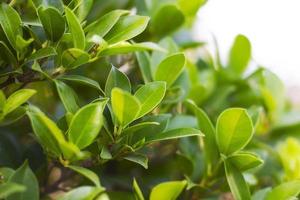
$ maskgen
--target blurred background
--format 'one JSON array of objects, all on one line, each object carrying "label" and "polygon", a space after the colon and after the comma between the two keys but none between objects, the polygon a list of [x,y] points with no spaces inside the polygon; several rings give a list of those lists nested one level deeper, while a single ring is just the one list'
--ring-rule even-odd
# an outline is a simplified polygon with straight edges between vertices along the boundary
[{"label": "blurred background", "polygon": [[300,29],[299,25],[300,19],[300,0],[236,0],[209,0],[199,12],[197,22],[194,28],[194,37],[203,41],[207,41],[209,49],[214,50],[212,34],[214,34],[218,42],[220,49],[221,58],[226,62],[227,53],[233,41],[234,37],[238,34],[243,34],[247,36],[251,42],[252,46],[252,50],[253,60],[263,66],[268,68],[277,74],[284,82],[288,90],[288,95],[292,97],[293,102],[299,104],[300,102],[300,56],[299,52],[300,42]]}]

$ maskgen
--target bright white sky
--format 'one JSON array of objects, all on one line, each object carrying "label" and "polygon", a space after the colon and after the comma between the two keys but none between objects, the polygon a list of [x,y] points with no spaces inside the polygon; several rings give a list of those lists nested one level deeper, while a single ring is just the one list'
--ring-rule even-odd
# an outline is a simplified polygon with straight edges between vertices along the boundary
[{"label": "bright white sky", "polygon": [[269,68],[283,79],[286,85],[291,86],[295,85],[300,86],[300,0],[208,0],[207,4],[202,8],[198,14],[198,20],[195,29],[195,36],[199,39],[211,42],[211,33],[215,34],[219,44],[222,58],[225,59],[235,36],[240,33],[246,35],[250,40],[252,44],[253,59],[262,65]]}]

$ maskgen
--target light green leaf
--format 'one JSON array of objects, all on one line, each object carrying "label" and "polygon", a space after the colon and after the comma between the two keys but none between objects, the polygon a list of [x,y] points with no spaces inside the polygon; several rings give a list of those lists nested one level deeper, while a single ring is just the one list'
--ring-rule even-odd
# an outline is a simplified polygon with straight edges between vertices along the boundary
[{"label": "light green leaf", "polygon": [[1,167],[0,170],[1,181],[3,182],[7,182],[12,175],[14,174],[15,170],[14,170],[11,168],[5,167]]},{"label": "light green leaf", "polygon": [[52,47],[45,47],[47,48],[42,48],[38,50],[29,56],[26,61],[28,62],[30,61],[37,60],[48,57],[52,56],[57,55],[56,50]]},{"label": "light green leaf", "polygon": [[83,21],[88,15],[90,11],[92,8],[94,1],[95,0],[81,0],[81,1],[77,9],[77,13],[76,14],[78,17],[79,21]]},{"label": "light green leaf", "polygon": [[3,112],[5,116],[6,115],[11,112],[13,111],[24,103],[32,96],[36,93],[36,91],[31,89],[22,89],[17,91],[8,97],[5,104],[3,108]]},{"label": "light green leaf", "polygon": [[100,193],[104,191],[104,189],[103,188],[88,186],[83,186],[76,188],[68,192],[59,198],[57,199],[60,200],[81,200],[86,199],[88,200],[93,199],[99,195]]},{"label": "light green leaf", "polygon": [[22,23],[21,19],[17,11],[15,10],[10,6],[5,3],[2,3],[0,7],[0,23],[4,32],[12,47],[14,47],[15,50],[16,48],[16,39],[18,35],[23,36],[22,27],[21,25]]},{"label": "light green leaf", "polygon": [[65,11],[66,17],[68,24],[69,30],[71,34],[72,39],[74,47],[79,49],[84,50],[85,46],[85,37],[84,32],[80,23],[78,19],[71,9],[70,9],[67,7],[65,7]]},{"label": "light green leaf", "polygon": [[249,169],[254,168],[262,164],[263,164],[263,160],[259,158],[256,154],[248,152],[238,152],[232,155],[228,156],[227,160],[233,164],[239,171],[244,171]]},{"label": "light green leaf", "polygon": [[141,109],[137,117],[138,118],[139,118],[150,112],[152,110],[161,102],[165,94],[166,90],[166,83],[161,81],[156,81],[158,82],[154,82],[148,83],[145,85],[139,88],[134,95],[140,102],[141,104]]},{"label": "light green leaf", "polygon": [[166,81],[167,83],[167,87],[169,88],[176,80],[179,76],[183,70],[185,65],[185,57],[183,53],[176,53],[164,59],[158,66],[154,76],[154,79],[158,81]]},{"label": "light green leaf", "polygon": [[104,37],[111,29],[117,22],[122,15],[123,15],[129,14],[129,11],[125,10],[114,10],[106,14],[99,19],[88,25],[84,30],[86,33],[87,31],[87,38],[91,38],[93,35],[97,35],[101,37]]},{"label": "light green leaf", "polygon": [[15,68],[18,64],[18,62],[15,56],[3,41],[0,41],[0,58],[8,64],[12,64]]},{"label": "light green leaf", "polygon": [[94,183],[96,187],[101,187],[99,178],[97,174],[90,170],[89,169],[77,166],[74,166],[70,165],[67,167],[75,171],[84,176]]},{"label": "light green leaf", "polygon": [[159,199],[168,200],[173,200],[177,199],[177,198],[183,190],[186,187],[187,183],[186,181],[169,181],[171,182],[167,182],[161,183],[155,186],[152,190],[150,194],[150,200],[155,200]]},{"label": "light green leaf", "polygon": [[268,193],[265,199],[266,200],[275,200],[273,199],[280,200],[286,200],[295,198],[299,195],[300,191],[300,181],[298,180],[294,180],[296,181],[292,181],[284,183],[283,183],[273,189],[272,190],[272,191]]},{"label": "light green leaf", "polygon": [[71,48],[66,50],[62,53],[61,62],[63,67],[67,69],[74,69],[84,64],[88,63],[89,59],[90,59],[90,55],[84,51],[80,49],[75,48]]},{"label": "light green leaf", "polygon": [[133,189],[134,195],[136,200],[144,200],[144,197],[142,192],[135,178],[134,177],[133,184]]},{"label": "light green leaf", "polygon": [[146,169],[148,168],[148,160],[147,156],[143,155],[145,154],[136,153],[132,153],[130,154],[125,156],[124,159],[138,164],[142,166]]},{"label": "light green leaf", "polygon": [[0,91],[0,113],[2,113],[4,106],[6,102],[6,97],[3,91],[1,89]]},{"label": "light green leaf", "polygon": [[251,139],[253,135],[253,127],[251,119],[246,110],[241,108],[231,108],[222,112],[218,118],[216,128],[216,139],[220,152],[226,155],[229,155],[245,147]]},{"label": "light green leaf", "polygon": [[146,121],[148,122],[142,122],[131,126],[124,129],[122,133],[122,136],[124,136],[128,134],[132,134],[136,132],[145,128],[147,128],[160,125],[160,123],[156,122],[152,122]]},{"label": "light green leaf", "polygon": [[160,133],[154,133],[151,135],[146,136],[146,143],[151,143],[159,141],[174,139],[186,137],[195,136],[204,136],[204,134],[199,130],[192,128],[177,128],[179,129],[174,129],[170,130]]},{"label": "light green leaf", "polygon": [[26,186],[25,188],[24,186],[19,184],[13,183],[7,182],[9,183],[4,183],[0,184],[0,198],[3,199],[4,199],[10,196],[11,195],[18,193],[24,192],[26,190]]},{"label": "light green leaf", "polygon": [[98,82],[84,76],[78,75],[65,75],[61,77],[58,78],[60,79],[68,81],[76,82],[80,84],[86,85],[94,88],[98,90],[102,93],[104,94],[104,93],[101,88]]},{"label": "light green leaf", "polygon": [[79,108],[76,102],[77,98],[77,96],[73,89],[67,85],[63,82],[58,80],[54,80],[57,90],[57,91],[62,102],[66,110],[67,111],[74,114]]},{"label": "light green leaf", "polygon": [[235,40],[231,49],[229,59],[228,68],[238,75],[242,74],[246,69],[251,58],[251,46],[250,41],[246,37],[242,35],[238,35],[235,39]]},{"label": "light green leaf", "polygon": [[268,188],[261,189],[255,192],[252,196],[251,200],[266,200],[267,193],[268,194],[271,190],[271,188],[270,187],[266,187]]},{"label": "light green leaf", "polygon": [[16,40],[16,47],[17,51],[22,53],[26,52],[26,48],[35,40],[32,38],[30,38],[26,40],[21,36],[19,35],[17,35]]},{"label": "light green leaf", "polygon": [[234,165],[229,162],[226,161],[224,162],[225,166],[225,170],[227,181],[229,185],[231,191],[233,195],[235,200],[249,200],[251,199],[251,195],[247,184],[242,174]]},{"label": "light green leaf", "polygon": [[120,71],[116,68],[113,65],[111,69],[111,70],[108,76],[105,86],[105,92],[106,96],[110,97],[111,96],[111,92],[114,87],[117,87],[128,92],[131,92],[131,86],[130,82],[128,78],[124,73]]},{"label": "light green leaf", "polygon": [[118,124],[122,126],[123,127],[125,127],[134,120],[136,119],[140,111],[141,107],[139,100],[135,97],[133,96],[129,93],[118,88],[113,88],[111,94],[111,99],[113,112],[117,120]]},{"label": "light green leaf", "polygon": [[136,52],[136,56],[141,73],[143,77],[144,82],[147,83],[152,81],[153,80],[152,78],[151,65],[151,61],[149,53],[144,51],[145,52]]},{"label": "light green leaf", "polygon": [[18,168],[14,174],[10,177],[9,182],[18,184],[23,185],[26,187],[26,190],[22,192],[13,194],[8,197],[7,200],[29,200],[27,199],[34,200],[39,200],[39,187],[38,182],[34,174],[30,168],[27,161],[25,161],[23,165],[19,168]]},{"label": "light green leaf", "polygon": [[68,137],[71,142],[72,142],[81,149],[85,148],[86,147],[92,143],[98,135],[102,127],[103,123],[103,117],[102,113],[107,102],[108,101],[100,101],[86,105],[79,110],[77,112],[72,119],[69,129],[68,133]]},{"label": "light green leaf", "polygon": [[145,16],[142,16],[133,15],[129,16],[125,16],[121,17],[118,21],[113,27],[107,34],[104,38],[109,44],[118,43],[116,42],[124,41],[128,40],[138,35],[144,31],[149,21],[149,17]]}]

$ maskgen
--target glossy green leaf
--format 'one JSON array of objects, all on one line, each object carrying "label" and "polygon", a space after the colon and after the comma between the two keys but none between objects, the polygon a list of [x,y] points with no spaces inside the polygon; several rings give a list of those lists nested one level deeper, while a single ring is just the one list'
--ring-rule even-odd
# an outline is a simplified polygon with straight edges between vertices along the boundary
[{"label": "glossy green leaf", "polygon": [[238,75],[243,73],[246,69],[251,58],[251,46],[250,42],[246,37],[242,35],[238,35],[235,39],[234,43],[231,49],[229,59],[228,68]]},{"label": "glossy green leaf", "polygon": [[97,101],[99,102],[92,103],[85,106],[80,109],[73,117],[69,127],[68,136],[69,140],[72,142],[81,149],[85,148],[86,147],[92,143],[98,135],[102,127],[103,123],[103,117],[102,113],[106,104],[107,101]]},{"label": "glossy green leaf", "polygon": [[89,86],[98,90],[102,92],[103,93],[104,93],[101,88],[98,82],[93,80],[94,79],[91,79],[87,77],[79,75],[65,75],[61,77],[59,77],[59,79],[69,81],[75,82],[80,84]]},{"label": "glossy green leaf", "polygon": [[115,116],[117,120],[117,123],[123,127],[127,126],[129,123],[136,119],[140,111],[141,107],[140,103],[138,99],[127,92],[118,88],[113,88],[111,94],[112,109]]},{"label": "glossy green leaf", "polygon": [[147,83],[152,81],[153,80],[152,76],[151,67],[151,62],[149,53],[144,51],[145,52],[136,52],[136,56],[138,63],[138,65],[142,74],[144,82]]},{"label": "glossy green leaf", "polygon": [[18,64],[18,62],[15,56],[3,41],[0,41],[0,58],[4,61],[9,64],[11,64],[16,67]]},{"label": "glossy green leaf", "polygon": [[77,98],[77,96],[73,89],[67,85],[63,82],[58,80],[56,80],[54,81],[57,89],[57,91],[62,102],[66,110],[67,111],[74,114],[79,108],[76,102]]},{"label": "glossy green leaf", "polygon": [[179,54],[174,54],[164,59],[158,66],[154,76],[154,79],[158,81],[166,81],[167,85],[167,87],[170,87],[176,80],[179,76],[183,70],[185,65],[185,57],[183,53],[177,53]]},{"label": "glossy green leaf", "polygon": [[14,183],[8,182],[9,183],[4,183],[0,184],[0,198],[3,199],[7,198],[8,197],[11,195],[18,193],[24,192],[26,189],[26,187],[22,185]]},{"label": "glossy green leaf", "polygon": [[241,108],[231,108],[222,112],[218,118],[216,128],[216,139],[220,152],[226,155],[229,155],[241,149],[246,146],[251,139],[253,134],[253,127],[251,119],[246,110]]},{"label": "glossy green leaf", "polygon": [[111,96],[111,92],[114,87],[116,87],[121,88],[121,89],[126,91],[131,92],[131,85],[129,80],[127,76],[122,72],[117,69],[113,65],[106,81],[105,88],[105,92],[106,96],[110,97]]},{"label": "glossy green leaf", "polygon": [[88,186],[82,186],[77,188],[76,188],[66,193],[59,198],[57,199],[60,200],[81,200],[86,199],[88,200],[96,198],[104,189],[103,188]]},{"label": "glossy green leaf", "polygon": [[104,38],[109,44],[118,43],[116,42],[125,41],[131,39],[139,34],[144,31],[149,21],[149,17],[145,16],[142,16],[133,15],[129,16],[125,16],[121,17],[118,21],[113,27],[107,34]]},{"label": "glossy green leaf", "polygon": [[72,39],[74,47],[78,49],[84,50],[85,46],[85,35],[81,25],[78,19],[71,9],[67,7],[65,7],[65,12],[68,25],[69,29],[69,31],[71,34]]},{"label": "glossy green leaf", "polygon": [[169,181],[171,182],[167,182],[161,183],[155,186],[152,190],[150,194],[150,200],[164,199],[165,200],[173,200],[177,199],[177,198],[183,190],[186,187],[187,183],[186,181]]},{"label": "glossy green leaf", "polygon": [[226,178],[229,185],[231,191],[235,200],[251,200],[251,195],[247,184],[242,174],[234,165],[229,162],[225,161],[224,163],[225,167]]},{"label": "glossy green leaf", "polygon": [[74,69],[84,64],[88,63],[88,62],[90,58],[89,54],[84,51],[80,49],[75,48],[71,48],[66,50],[65,50],[62,55],[61,60],[62,66],[67,69]]},{"label": "glossy green leaf", "polygon": [[0,22],[2,29],[3,29],[6,36],[12,47],[14,47],[16,50],[16,39],[18,35],[23,36],[22,25],[21,27],[22,22],[20,17],[17,11],[15,10],[10,6],[5,3],[2,3],[0,7]]},{"label": "glossy green leaf", "polygon": [[286,182],[281,184],[273,189],[272,190],[272,191],[268,193],[265,199],[266,200],[275,200],[273,199],[280,200],[286,200],[295,198],[299,195],[300,191],[300,182],[299,180],[295,180],[295,181]]},{"label": "glossy green leaf", "polygon": [[34,134],[41,145],[49,151],[53,153],[54,155],[59,156],[61,152],[60,147],[61,143],[65,143],[65,139],[64,136],[62,132],[52,120],[48,118],[45,114],[36,107],[32,106],[30,106],[27,112],[28,117],[29,116]]},{"label": "glossy green leaf", "polygon": [[77,172],[87,178],[95,184],[95,186],[100,187],[101,187],[100,185],[100,181],[98,175],[92,171],[86,168],[82,167],[69,165],[68,168],[69,168]]},{"label": "glossy green leaf", "polygon": [[244,171],[249,169],[254,168],[263,164],[263,160],[259,158],[256,154],[248,152],[238,152],[228,157],[227,160],[233,164],[239,171]]},{"label": "glossy green leaf", "polygon": [[135,178],[133,181],[133,189],[134,195],[136,200],[144,200],[144,197],[142,192]]},{"label": "glossy green leaf", "polygon": [[150,143],[160,141],[174,139],[186,137],[195,136],[204,136],[204,134],[199,130],[192,128],[177,128],[179,129],[174,129],[170,130],[160,133],[153,133],[153,134],[146,137],[146,143]]},{"label": "glossy green leaf", "polygon": [[15,193],[7,198],[7,200],[29,200],[27,199],[35,200],[39,200],[39,187],[38,182],[34,174],[30,168],[27,161],[25,161],[23,165],[19,168],[18,168],[14,174],[10,177],[9,182],[15,183],[26,186],[26,190],[22,192],[16,193]]},{"label": "glossy green leaf", "polygon": [[158,82],[154,82],[148,83],[145,85],[141,87],[135,92],[134,96],[140,101],[141,105],[141,109],[137,117],[139,118],[150,112],[152,110],[161,102],[165,94],[166,90],[166,83],[161,81],[156,81]]},{"label": "glossy green leaf", "polygon": [[146,155],[138,153],[132,153],[130,154],[125,156],[124,159],[138,164],[142,166],[146,169],[148,168],[148,159]]},{"label": "glossy green leaf", "polygon": [[5,104],[3,108],[3,112],[5,116],[6,115],[9,113],[10,113],[20,106],[24,103],[31,97],[36,93],[36,91],[31,89],[22,89],[17,91],[8,97]]},{"label": "glossy green leaf", "polygon": [[56,50],[52,47],[45,47],[47,48],[43,48],[38,50],[29,56],[26,61],[28,62],[30,61],[37,60],[48,57],[52,56],[57,55]]},{"label": "glossy green leaf", "polygon": [[97,35],[101,37],[104,37],[111,29],[117,22],[122,15],[123,15],[129,14],[129,11],[125,10],[114,10],[106,14],[99,19],[88,25],[84,30],[86,33],[87,31],[87,38],[91,38],[93,35]]}]

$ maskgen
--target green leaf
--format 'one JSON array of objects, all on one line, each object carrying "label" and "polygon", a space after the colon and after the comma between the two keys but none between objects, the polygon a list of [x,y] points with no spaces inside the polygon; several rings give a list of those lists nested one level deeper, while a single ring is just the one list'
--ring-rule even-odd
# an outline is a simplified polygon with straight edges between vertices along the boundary
[{"label": "green leaf", "polygon": [[30,39],[26,40],[22,37],[23,36],[17,35],[16,40],[16,47],[17,51],[22,53],[26,52],[26,48],[35,40],[32,38],[28,38]]},{"label": "green leaf", "polygon": [[167,4],[160,7],[152,18],[151,23],[151,27],[154,33],[160,37],[162,37],[171,33],[177,29],[182,25],[183,25],[185,19],[183,13],[179,10],[177,6],[173,4]]},{"label": "green leaf", "polygon": [[61,143],[65,143],[65,139],[64,136],[62,132],[52,120],[50,119],[41,111],[38,108],[31,105],[28,110],[27,113],[30,119],[33,131],[38,140],[41,145],[56,156],[59,156],[61,152],[60,147]]},{"label": "green leaf", "polygon": [[26,190],[26,186],[25,188],[24,186],[19,184],[13,183],[7,182],[9,183],[4,183],[0,184],[0,198],[3,199],[4,199],[10,196],[11,195],[18,193],[24,192]]},{"label": "green leaf", "polygon": [[152,77],[151,66],[151,62],[149,53],[144,51],[145,52],[136,52],[136,56],[138,63],[138,65],[142,74],[144,82],[147,83],[152,81],[153,80]]},{"label": "green leaf", "polygon": [[129,11],[125,10],[114,10],[106,14],[99,19],[88,25],[84,30],[86,33],[87,31],[87,38],[91,38],[93,35],[97,35],[101,37],[104,37],[111,29],[117,22],[122,15],[123,15],[129,14]]},{"label": "green leaf", "polygon": [[83,1],[85,2],[81,1],[77,9],[77,13],[76,14],[78,17],[79,21],[83,21],[88,15],[90,11],[92,8],[94,1],[95,0],[87,0]]},{"label": "green leaf", "polygon": [[261,189],[255,192],[252,196],[251,200],[266,200],[267,193],[268,194],[271,190],[271,188],[270,187],[266,187],[268,188]]},{"label": "green leaf", "polygon": [[153,133],[152,135],[146,136],[146,143],[151,143],[159,141],[174,139],[186,137],[195,136],[204,136],[204,134],[199,130],[192,128],[177,128],[179,129],[174,129],[170,130],[160,133]]},{"label": "green leaf", "polygon": [[74,166],[70,165],[67,167],[75,171],[84,176],[94,183],[96,187],[101,187],[99,178],[97,174],[90,170],[89,169],[77,166]]},{"label": "green leaf", "polygon": [[131,86],[130,82],[128,78],[124,73],[120,71],[116,68],[113,65],[106,81],[105,88],[105,92],[106,96],[110,97],[111,96],[111,92],[114,87],[117,87],[128,92],[131,92]]},{"label": "green leaf", "polygon": [[234,165],[229,162],[226,161],[224,162],[225,166],[225,170],[227,181],[229,185],[231,191],[233,195],[235,200],[251,200],[251,195],[247,184],[242,174]]},{"label": "green leaf", "polygon": [[74,69],[84,64],[88,63],[89,59],[90,59],[90,55],[84,51],[80,49],[75,48],[71,48],[66,50],[62,53],[61,62],[63,67],[67,69]]},{"label": "green leaf", "polygon": [[135,178],[134,177],[133,184],[133,189],[134,195],[136,200],[144,200],[144,197],[142,192]]},{"label": "green leaf", "polygon": [[241,108],[230,108],[222,112],[218,118],[216,128],[216,139],[220,152],[226,155],[229,155],[245,147],[251,139],[253,135],[253,127],[251,119],[246,110]]},{"label": "green leaf", "polygon": [[69,140],[72,142],[81,149],[85,148],[86,147],[92,143],[98,135],[103,125],[103,117],[102,113],[107,102],[108,101],[100,101],[86,105],[79,110],[77,112],[73,117],[69,127],[68,136]]},{"label": "green leaf", "polygon": [[250,41],[246,37],[242,35],[238,35],[235,39],[234,43],[231,49],[229,59],[228,68],[238,75],[242,74],[246,69],[251,58],[251,46]]},{"label": "green leaf", "polygon": [[58,200],[81,200],[86,199],[88,200],[96,198],[100,193],[104,191],[104,189],[103,188],[88,186],[82,186],[77,188],[76,188],[64,194],[62,197],[58,198]]},{"label": "green leaf", "polygon": [[78,75],[65,75],[61,77],[59,77],[59,79],[69,81],[76,82],[80,84],[89,86],[98,90],[102,93],[104,94],[104,93],[101,88],[98,82],[84,76]]},{"label": "green leaf", "polygon": [[84,32],[80,23],[78,19],[71,9],[70,9],[67,7],[65,7],[65,13],[69,29],[72,39],[74,47],[79,49],[84,50],[85,46],[85,37]]},{"label": "green leaf", "polygon": [[23,34],[22,29],[22,25],[21,27],[22,22],[20,17],[17,11],[15,10],[10,6],[4,3],[2,3],[0,7],[0,23],[5,34],[12,47],[14,47],[15,50],[16,48],[16,40],[18,35],[22,36]]},{"label": "green leaf", "polygon": [[2,113],[4,106],[6,102],[6,97],[3,91],[1,89],[0,91],[0,113]]},{"label": "green leaf", "polygon": [[13,111],[9,113],[6,115],[5,116],[2,120],[2,122],[0,118],[1,123],[0,121],[0,127],[2,126],[6,126],[11,124],[15,122],[21,118],[26,114],[26,109],[23,107],[19,107],[17,108]]},{"label": "green leaf", "polygon": [[123,127],[125,127],[134,120],[136,119],[140,111],[141,107],[139,100],[135,97],[133,96],[129,93],[118,88],[113,88],[111,94],[111,99],[113,112],[117,120],[118,124],[122,126]]},{"label": "green leaf", "polygon": [[22,192],[11,195],[6,199],[9,200],[29,200],[27,199],[34,200],[39,200],[39,187],[38,182],[34,174],[28,165],[28,163],[26,160],[23,165],[19,168],[16,171],[10,178],[9,181],[10,182],[18,184],[23,185],[26,187],[26,190]]},{"label": "green leaf", "polygon": [[136,153],[132,153],[130,154],[125,156],[124,159],[138,164],[142,166],[146,169],[148,169],[148,160],[147,156],[143,155],[145,154]]},{"label": "green leaf", "polygon": [[42,48],[38,50],[29,56],[26,61],[28,62],[30,61],[37,60],[48,57],[52,56],[57,55],[56,50],[52,47],[45,47],[47,48]]},{"label": "green leaf", "polygon": [[15,56],[3,41],[0,41],[0,58],[8,64],[12,64],[14,67],[18,66],[18,62]]},{"label": "green leaf", "polygon": [[112,45],[108,47],[102,51],[97,54],[97,56],[106,56],[120,54],[124,54],[133,52],[138,51],[154,50],[159,51],[164,51],[164,49],[163,49],[156,44],[151,42],[133,43],[133,44],[126,42],[119,42],[119,43]]},{"label": "green leaf", "polygon": [[185,57],[183,53],[176,53],[164,59],[158,66],[154,76],[154,79],[158,81],[166,81],[167,83],[167,87],[169,88],[176,80],[179,76],[183,70],[185,65]]},{"label": "green leaf", "polygon": [[167,182],[161,183],[155,186],[152,190],[150,194],[150,200],[164,199],[165,200],[173,200],[177,199],[177,198],[183,190],[186,187],[187,183],[186,181],[169,181],[171,182]]},{"label": "green leaf", "polygon": [[59,96],[66,110],[67,111],[74,114],[79,108],[76,102],[77,98],[77,96],[73,89],[67,85],[63,82],[58,80],[54,80]]},{"label": "green leaf", "polygon": [[227,160],[235,166],[240,171],[244,171],[249,169],[254,168],[262,164],[263,164],[263,160],[259,158],[256,154],[248,152],[238,152],[232,155],[228,156]]},{"label": "green leaf", "polygon": [[5,116],[6,115],[9,113],[10,113],[27,101],[28,99],[36,93],[36,91],[31,89],[22,89],[17,91],[8,97],[5,104],[3,108],[3,112]]},{"label": "green leaf", "polygon": [[275,200],[273,199],[280,200],[284,200],[296,198],[299,195],[300,191],[300,181],[298,180],[294,180],[296,181],[292,181],[284,183],[283,183],[273,189],[272,190],[272,191],[268,193],[265,199],[266,200]]},{"label": "green leaf", "polygon": [[128,134],[132,134],[136,132],[145,128],[149,128],[151,127],[160,125],[160,123],[156,122],[152,122],[146,121],[148,122],[142,122],[131,126],[124,129],[122,133],[122,136],[124,136]]},{"label": "green leaf", "polygon": [[125,16],[121,17],[118,21],[113,27],[107,34],[104,38],[109,44],[118,43],[116,42],[124,41],[128,40],[138,35],[144,31],[149,21],[149,17],[145,16],[142,16],[133,15],[129,16]]},{"label": "green leaf", "polygon": [[12,175],[14,174],[15,170],[14,170],[11,168],[5,167],[1,167],[0,169],[0,173],[1,181],[7,182]]},{"label": "green leaf", "polygon": [[135,92],[134,96],[140,101],[141,105],[141,109],[137,117],[138,118],[139,118],[150,112],[152,110],[161,102],[165,94],[166,90],[166,83],[161,81],[156,81],[158,82],[154,82],[148,83],[145,85],[141,87]]}]

